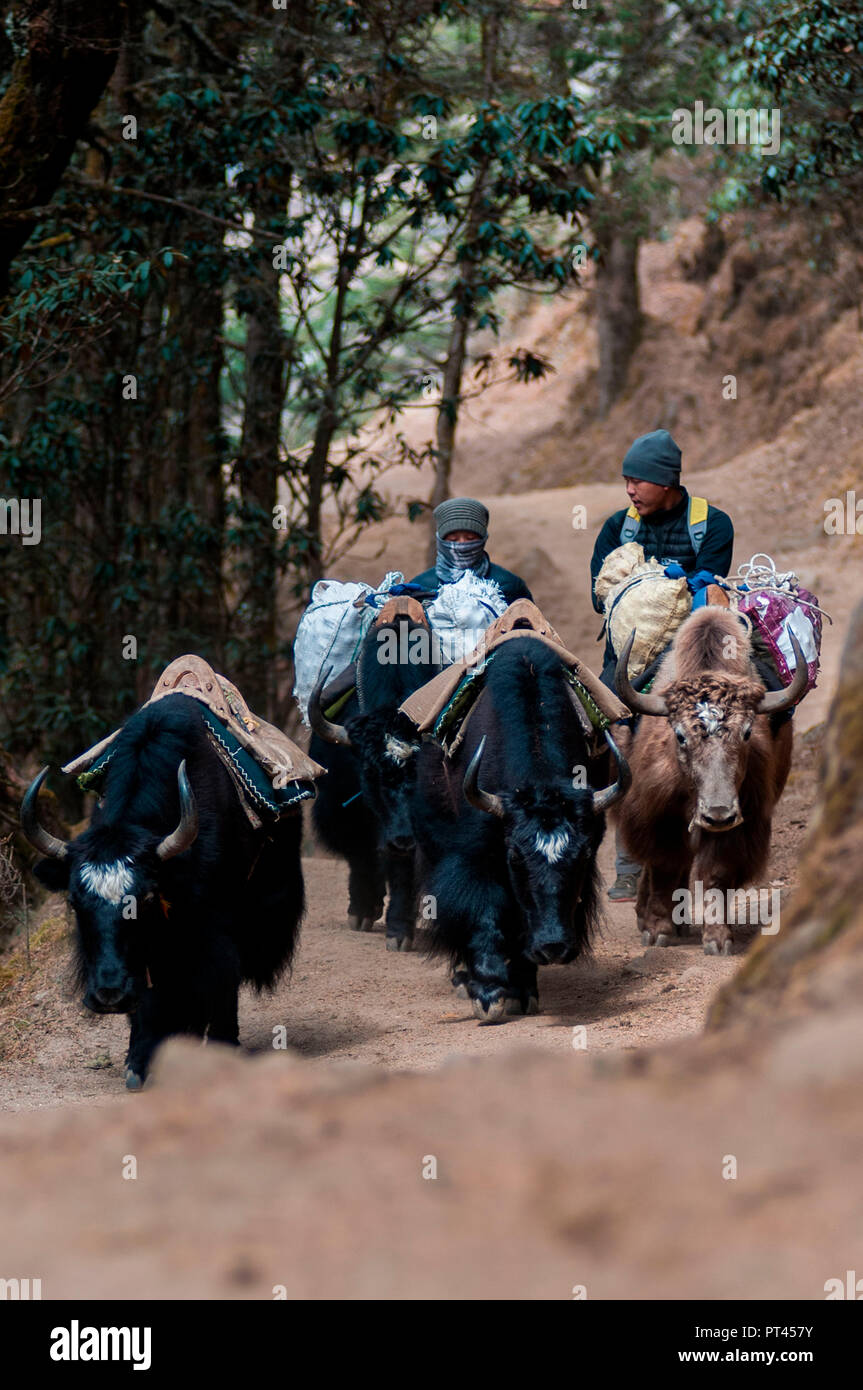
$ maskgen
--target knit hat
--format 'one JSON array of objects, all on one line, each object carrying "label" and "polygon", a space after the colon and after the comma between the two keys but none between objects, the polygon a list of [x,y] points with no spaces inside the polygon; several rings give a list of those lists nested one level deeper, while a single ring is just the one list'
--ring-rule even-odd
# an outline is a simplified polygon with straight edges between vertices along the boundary
[{"label": "knit hat", "polygon": [[660,429],[638,437],[629,448],[623,460],[622,470],[623,476],[664,486],[677,487],[679,483],[682,454],[668,430]]},{"label": "knit hat", "polygon": [[437,524],[437,535],[442,539],[452,532],[463,530],[475,533],[484,540],[488,537],[489,511],[480,501],[469,498],[452,498],[444,501],[435,508],[433,513]]}]

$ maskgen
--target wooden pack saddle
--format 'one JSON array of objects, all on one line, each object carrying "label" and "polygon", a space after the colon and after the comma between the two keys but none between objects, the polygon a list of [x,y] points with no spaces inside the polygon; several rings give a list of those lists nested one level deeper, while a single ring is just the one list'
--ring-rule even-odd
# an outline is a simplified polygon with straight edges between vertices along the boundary
[{"label": "wooden pack saddle", "polygon": [[[231,774],[252,823],[259,820],[256,810],[271,814],[283,813],[296,800],[307,799],[314,795],[313,781],[326,774],[326,769],[306,754],[282,731],[251,712],[237,687],[225,677],[215,672],[203,658],[189,653],[174,660],[163,672],[144,708],[169,695],[180,693],[199,701],[214,718],[205,716],[211,741]],[[64,766],[62,772],[79,778],[104,760],[122,730],[118,729]],[[255,777],[254,768],[260,769],[261,777]]]},{"label": "wooden pack saddle", "polygon": [[451,755],[463,739],[467,720],[482,687],[480,679],[485,663],[502,644],[528,636],[536,637],[557,654],[569,674],[575,704],[587,732],[598,733],[610,724],[630,717],[630,711],[616,695],[603,684],[597,675],[564,646],[559,636],[535,604],[526,599],[518,599],[489,626],[472,654],[442,671],[404,701],[400,708],[422,733],[434,733]]}]

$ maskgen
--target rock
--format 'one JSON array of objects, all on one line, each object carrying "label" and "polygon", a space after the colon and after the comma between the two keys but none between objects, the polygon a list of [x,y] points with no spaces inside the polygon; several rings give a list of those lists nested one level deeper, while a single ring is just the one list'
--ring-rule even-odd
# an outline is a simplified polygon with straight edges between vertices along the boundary
[{"label": "rock", "polygon": [[629,961],[623,968],[623,974],[642,976],[648,976],[665,972],[670,968],[667,962],[666,948],[658,947],[652,947],[645,954]]}]

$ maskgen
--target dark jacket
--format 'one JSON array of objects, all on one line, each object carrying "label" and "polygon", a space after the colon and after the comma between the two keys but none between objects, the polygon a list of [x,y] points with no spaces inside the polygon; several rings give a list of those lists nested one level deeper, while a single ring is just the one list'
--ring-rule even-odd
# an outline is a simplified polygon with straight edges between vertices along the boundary
[{"label": "dark jacket", "polygon": [[[489,567],[488,573],[483,577],[492,580],[499,585],[508,604],[520,598],[532,599],[532,595],[523,580],[515,574],[492,562]],[[415,577],[411,582],[420,585],[427,590],[437,592],[441,586],[435,568],[430,568]]]},{"label": "dark jacket", "polygon": [[[643,518],[635,541],[643,547],[645,559],[655,558],[663,563],[677,562],[688,575],[703,570],[725,577],[731,565],[734,535],[731,518],[715,506],[709,505],[706,534],[697,558],[692,546],[687,526],[689,493],[683,488],[683,498],[674,508]],[[604,610],[595,593],[595,581],[607,555],[621,545],[620,534],[628,508],[623,508],[606,519],[595,544],[590,567],[593,605],[597,613]]]},{"label": "dark jacket", "polygon": [[[725,577],[730,569],[733,548],[734,534],[730,517],[718,508],[709,505],[706,533],[697,557],[691,543],[688,528],[689,493],[682,488],[683,498],[674,508],[643,518],[635,540],[644,549],[645,559],[654,558],[662,563],[677,562],[688,575],[703,570]],[[620,534],[628,508],[622,508],[606,520],[596,541],[590,567],[593,606],[597,612],[603,612],[603,603],[596,598],[595,582],[606,556],[621,544]],[[603,661],[602,682],[613,689],[616,658],[607,637]],[[635,684],[637,689],[650,678],[660,658],[657,658]]]}]

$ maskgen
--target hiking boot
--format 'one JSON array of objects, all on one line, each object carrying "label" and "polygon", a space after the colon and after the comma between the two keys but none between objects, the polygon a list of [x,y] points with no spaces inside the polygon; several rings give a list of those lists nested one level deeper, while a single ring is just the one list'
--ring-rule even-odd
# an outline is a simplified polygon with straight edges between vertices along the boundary
[{"label": "hiking boot", "polygon": [[621,902],[636,901],[640,873],[629,873],[627,874],[618,874],[614,883],[608,890],[607,895],[610,900]]}]

